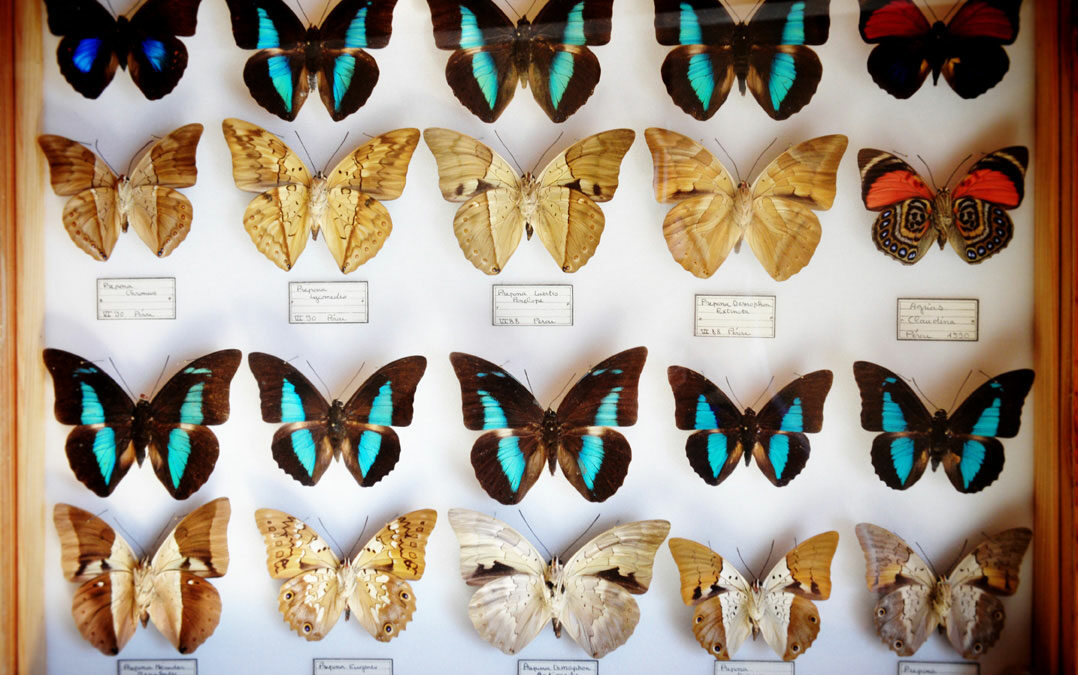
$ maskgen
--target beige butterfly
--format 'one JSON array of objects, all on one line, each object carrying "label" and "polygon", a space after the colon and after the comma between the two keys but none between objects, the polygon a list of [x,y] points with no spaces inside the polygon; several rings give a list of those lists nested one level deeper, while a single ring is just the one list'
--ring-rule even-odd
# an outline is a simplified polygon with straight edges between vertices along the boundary
[{"label": "beige butterfly", "polygon": [[820,222],[812,211],[830,209],[835,196],[837,168],[847,145],[847,137],[842,135],[823,136],[803,142],[784,152],[767,166],[751,187],[744,180],[735,185],[729,173],[709,151],[692,139],[666,129],[648,128],[644,134],[653,157],[655,198],[662,203],[679,202],[664,218],[663,234],[675,260],[697,277],[706,278],[714,274],[732,250],[738,252],[742,239],[747,240],[756,257],[775,281],[783,281],[799,271],[809,262],[821,237]]},{"label": "beige butterfly", "polygon": [[461,575],[469,585],[480,586],[469,603],[469,616],[481,637],[505,653],[514,654],[531,642],[550,620],[556,636],[560,637],[562,627],[591,657],[600,658],[627,641],[639,620],[639,609],[631,594],[646,593],[650,583],[655,552],[668,533],[670,525],[666,520],[650,520],[626,523],[602,533],[584,545],[563,564],[557,557],[548,565],[531,544],[507,524],[478,512],[462,509],[450,509],[449,518],[461,547]]},{"label": "beige butterfly", "polygon": [[407,513],[386,524],[351,561],[341,562],[321,537],[302,521],[288,514],[272,509],[258,509],[255,514],[256,523],[263,536],[267,551],[267,565],[271,578],[287,580],[279,591],[279,610],[293,630],[310,641],[321,640],[334,625],[342,612],[354,614],[363,628],[380,641],[386,642],[397,636],[411,619],[416,607],[415,597],[407,580],[421,579],[425,568],[425,545],[436,521],[436,511],[426,509]]},{"label": "beige butterfly", "polygon": [[810,647],[820,629],[819,613],[812,600],[827,600],[831,591],[830,565],[838,543],[838,532],[830,531],[815,536],[800,544],[780,559],[765,577],[750,584],[730,563],[704,545],[686,539],[672,538],[669,545],[681,577],[682,598],[686,605],[696,606],[693,617],[693,631],[699,643],[718,660],[729,660],[751,634],[754,639],[759,632],[773,650],[785,660],[792,661]]},{"label": "beige butterfly", "polygon": [[885,529],[868,523],[856,525],[856,532],[865,556],[867,586],[880,594],[874,610],[875,625],[881,640],[902,657],[914,654],[937,626],[947,637],[954,649],[966,659],[977,659],[997,641],[1004,625],[1004,608],[997,596],[1010,596],[1018,589],[1020,565],[1033,534],[1029,528],[1015,528],[1004,531],[982,542],[956,564],[949,574],[938,577],[902,539]]},{"label": "beige butterfly", "polygon": [[149,619],[181,653],[190,654],[213,633],[220,619],[221,603],[217,590],[204,579],[224,576],[229,564],[226,535],[230,508],[228,498],[219,498],[204,505],[182,519],[167,537],[150,560],[138,560],[129,545],[103,521],[87,511],[61,502],[54,507],[54,522],[60,536],[62,569],[67,580],[83,582],[75,594],[72,610],[77,626],[84,639],[106,655],[116,655],[134,634],[138,620],[144,627]]},{"label": "beige butterfly", "polygon": [[586,137],[558,155],[536,176],[529,172],[520,177],[505,160],[474,138],[447,129],[431,128],[424,130],[424,138],[437,162],[440,178],[439,185],[444,198],[453,202],[465,202],[458,210],[454,219],[454,232],[462,250],[475,267],[490,275],[501,273],[519,243],[523,231],[530,240],[534,230],[559,267],[566,272],[575,272],[593,256],[604,228],[604,215],[596,203],[611,200],[617,187],[621,161],[636,136],[630,129],[614,129]]},{"label": "beige butterfly", "polygon": [[116,175],[103,160],[81,144],[57,135],[38,136],[38,143],[49,162],[52,187],[57,195],[70,197],[64,207],[62,219],[69,235],[76,245],[97,260],[106,261],[111,254],[121,231],[126,232],[129,223],[157,257],[167,256],[182,242],[189,232],[192,218],[192,208],[188,199],[175,189],[194,186],[197,176],[195,158],[197,145],[203,130],[202,124],[190,124],[179,128],[150,145],[134,161],[130,176]]},{"label": "beige butterfly", "polygon": [[348,274],[376,255],[391,233],[392,223],[388,210],[379,202],[397,199],[404,190],[409,163],[419,138],[419,130],[412,128],[397,129],[373,138],[351,152],[327,176],[320,172],[312,176],[299,157],[275,135],[253,124],[237,119],[225,119],[223,130],[232,155],[234,180],[239,189],[259,193],[246,207],[243,225],[257,248],[281,269],[290,270],[304,250],[309,236],[316,240],[320,231],[325,231],[325,241],[340,270]]}]

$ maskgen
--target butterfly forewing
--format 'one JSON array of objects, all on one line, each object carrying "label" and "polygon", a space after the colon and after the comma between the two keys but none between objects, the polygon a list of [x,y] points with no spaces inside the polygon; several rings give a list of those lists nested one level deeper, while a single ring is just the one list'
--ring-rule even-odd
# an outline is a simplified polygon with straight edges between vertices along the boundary
[{"label": "butterfly forewing", "polygon": [[518,381],[497,365],[475,356],[458,352],[454,352],[449,356],[461,386],[463,419],[466,428],[473,430],[485,430],[524,427],[542,422],[544,412],[532,394]]}]

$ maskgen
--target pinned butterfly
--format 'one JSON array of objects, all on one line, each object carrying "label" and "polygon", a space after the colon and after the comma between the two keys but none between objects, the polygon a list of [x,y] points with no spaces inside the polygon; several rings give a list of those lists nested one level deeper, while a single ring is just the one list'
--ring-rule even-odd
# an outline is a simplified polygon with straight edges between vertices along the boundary
[{"label": "pinned butterfly", "polygon": [[568,391],[556,411],[542,408],[531,393],[518,381],[497,365],[476,356],[455,352],[449,356],[461,386],[463,419],[467,429],[486,431],[473,444],[471,460],[477,478],[487,494],[504,504],[519,503],[547,466],[553,475],[556,462],[573,487],[589,501],[600,502],[614,494],[625,480],[632,451],[625,437],[610,427],[634,425],[637,417],[639,377],[647,354],[646,347],[637,347],[616,354],[594,366]]},{"label": "pinned butterfly", "polygon": [[993,483],[1002,471],[1004,462],[1003,446],[998,438],[1013,438],[1019,431],[1022,405],[1034,382],[1034,371],[1027,369],[1010,371],[991,378],[976,389],[949,417],[946,410],[929,411],[910,387],[899,376],[887,369],[869,362],[859,361],[854,363],[854,375],[861,394],[861,425],[868,431],[883,432],[874,438],[871,453],[873,467],[880,479],[893,489],[905,490],[918,481],[930,461],[934,471],[942,463],[947,476],[958,491],[964,493],[978,492]]},{"label": "pinned butterfly", "polygon": [[191,654],[213,633],[220,619],[221,601],[218,592],[206,579],[224,576],[228,569],[227,530],[230,508],[228,498],[219,498],[195,510],[180,521],[149,560],[138,560],[130,546],[107,524],[93,514],[62,502],[55,505],[53,519],[60,538],[62,571],[67,580],[82,583],[73,596],[72,611],[78,630],[84,639],[104,654],[111,656],[118,654],[135,633],[138,621],[144,626],[150,620],[181,654]]},{"label": "pinned butterfly", "polygon": [[404,190],[408,165],[419,138],[418,129],[402,128],[374,137],[351,152],[327,175],[320,171],[312,176],[299,157],[275,135],[253,124],[230,118],[223,121],[223,131],[233,159],[233,177],[238,188],[257,194],[246,207],[243,224],[257,249],[284,271],[293,269],[309,238],[317,239],[319,232],[325,232],[324,239],[341,273],[350,273],[376,255],[392,231],[392,223],[388,210],[379,202],[398,198]]},{"label": "pinned butterfly", "polygon": [[186,499],[208,480],[219,454],[218,440],[208,426],[221,424],[229,418],[229,387],[241,359],[240,350],[221,350],[191,361],[168,380],[152,399],[142,395],[137,402],[132,401],[116,381],[91,362],[77,355],[57,349],[45,349],[42,355],[55,387],[55,416],[60,423],[75,426],[66,440],[66,452],[69,463],[78,480],[100,497],[110,496],[135,461],[141,465],[148,451],[154,473],[175,499]]},{"label": "pinned butterfly", "polygon": [[601,658],[627,641],[639,620],[640,611],[632,595],[645,593],[650,585],[655,554],[671,527],[665,519],[630,522],[611,528],[583,545],[564,563],[556,557],[548,563],[524,537],[503,522],[467,509],[451,509],[448,516],[460,544],[460,573],[467,585],[478,586],[469,603],[469,616],[480,637],[507,654],[515,654],[529,644],[550,621],[558,638],[563,628],[592,658]]},{"label": "pinned butterfly", "polygon": [[190,230],[193,215],[190,201],[176,189],[193,186],[197,180],[196,151],[203,129],[202,124],[188,124],[146,146],[146,150],[132,160],[133,169],[129,167],[129,175],[116,175],[104,160],[79,143],[57,135],[38,136],[38,144],[49,162],[52,188],[57,195],[68,197],[61,217],[73,243],[96,260],[103,261],[109,258],[121,232],[126,232],[129,224],[157,257],[166,257],[184,240]]},{"label": "pinned butterfly", "polygon": [[821,45],[826,42],[829,30],[829,0],[764,0],[749,21],[737,21],[719,0],[655,0],[655,33],[660,45],[674,46],[662,64],[662,78],[673,101],[687,113],[699,120],[710,119],[726,99],[736,78],[741,96],[749,89],[758,103],[772,119],[783,120],[798,112],[812,100],[822,76],[822,63],[809,45]]},{"label": "pinned butterfly", "polygon": [[275,432],[272,443],[273,457],[281,469],[303,485],[312,486],[317,483],[333,458],[341,458],[357,482],[364,487],[374,485],[393,469],[400,457],[400,441],[391,426],[408,426],[412,421],[414,392],[427,367],[423,356],[411,356],[396,360],[377,370],[344,402],[335,399],[330,404],[301,373],[287,362],[269,354],[254,352],[248,355],[248,363],[259,385],[263,421],[284,424]]},{"label": "pinned butterfly", "polygon": [[389,522],[368,541],[354,558],[341,562],[323,539],[304,522],[284,512],[266,508],[255,511],[255,520],[266,545],[268,571],[272,578],[285,580],[278,591],[279,609],[292,630],[309,641],[321,640],[334,626],[342,612],[354,616],[363,628],[379,641],[388,642],[404,630],[416,609],[415,596],[408,581],[420,579],[425,571],[425,546],[436,521],[436,511],[425,509],[407,513]]}]

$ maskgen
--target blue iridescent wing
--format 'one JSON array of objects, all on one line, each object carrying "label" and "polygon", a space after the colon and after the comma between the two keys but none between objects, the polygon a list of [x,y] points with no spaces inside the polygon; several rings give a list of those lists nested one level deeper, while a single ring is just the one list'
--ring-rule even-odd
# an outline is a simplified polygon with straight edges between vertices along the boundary
[{"label": "blue iridescent wing", "polygon": [[477,479],[483,488],[491,497],[504,504],[515,504],[520,502],[538,478],[547,462],[547,454],[540,446],[540,437],[533,428],[523,429],[500,429],[485,433],[476,440],[471,451],[471,462]]},{"label": "blue iridescent wing", "polygon": [[739,73],[757,101],[769,116],[777,120],[786,119],[807,105],[815,93],[822,75],[822,66],[818,57],[807,45],[820,45],[826,42],[829,31],[829,0],[765,0],[748,24],[749,41],[748,68],[747,78]]},{"label": "blue iridescent wing", "polygon": [[674,46],[663,62],[661,73],[668,92],[675,103],[687,113],[700,120],[710,119],[727,98],[735,78],[734,39],[735,20],[717,0],[655,0],[655,30],[658,44]]},{"label": "blue iridescent wing", "polygon": [[320,95],[333,120],[339,121],[354,113],[367,101],[378,79],[379,71],[376,62],[364,49],[381,48],[388,44],[392,31],[392,13],[397,0],[342,0],[329,14],[319,29],[321,41],[321,58],[318,70]]},{"label": "blue iridescent wing", "polygon": [[306,28],[282,0],[227,0],[235,42],[242,49],[260,50],[248,59],[244,69],[244,80],[252,96],[263,108],[285,120],[294,120],[309,93],[304,46]]},{"label": "blue iridescent wing", "polygon": [[810,452],[810,443],[805,433],[818,433],[822,429],[824,403],[833,381],[833,373],[828,370],[820,370],[804,375],[786,386],[770,399],[756,418],[759,430],[753,452],[758,465],[768,479],[777,486],[784,486],[797,476],[807,463]]},{"label": "blue iridescent wing", "polygon": [[713,383],[698,372],[679,366],[670,366],[668,370],[668,379],[675,398],[675,423],[677,428],[698,430],[686,440],[686,454],[692,467],[705,482],[712,485],[717,485],[726,479],[736,467],[743,454],[739,431],[743,421],[743,414],[726,395]]},{"label": "blue iridescent wing", "polygon": [[550,0],[535,17],[530,52],[528,78],[534,97],[553,122],[562,122],[584,105],[598,84],[601,69],[598,60],[587,47],[608,44],[611,33],[612,0]]},{"label": "blue iridescent wing", "polygon": [[127,45],[127,65],[134,82],[149,100],[160,99],[175,88],[186,68],[188,56],[185,46],[176,36],[190,36],[195,34],[198,8],[201,0],[149,0],[133,14],[130,22],[131,44]]},{"label": "blue iridescent wing", "polygon": [[861,395],[861,425],[868,431],[885,432],[874,438],[871,455],[873,466],[878,476],[893,489],[906,489],[918,480],[928,462],[931,446],[929,439],[931,428],[931,414],[913,391],[898,375],[883,367],[869,362],[859,361],[854,364],[854,373]]},{"label": "blue iridescent wing", "polygon": [[87,98],[96,99],[111,81],[119,64],[114,39],[116,21],[108,11],[95,0],[46,0],[47,22],[50,33],[61,37],[57,52],[57,59],[61,73],[74,89]]},{"label": "blue iridescent wing", "polygon": [[602,502],[614,494],[624,482],[631,459],[631,448],[624,436],[612,428],[592,427],[563,434],[557,455],[558,462],[566,478],[588,501]]}]

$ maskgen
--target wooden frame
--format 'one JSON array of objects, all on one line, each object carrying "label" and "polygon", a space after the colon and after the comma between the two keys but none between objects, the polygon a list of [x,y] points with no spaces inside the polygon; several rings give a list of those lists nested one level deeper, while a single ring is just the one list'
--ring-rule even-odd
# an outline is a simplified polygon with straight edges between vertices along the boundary
[{"label": "wooden frame", "polygon": [[[46,184],[41,157],[34,142],[40,124],[42,67],[42,5],[35,0],[0,0],[0,89],[0,351],[6,368],[0,380],[0,442],[6,451],[0,454],[0,546],[17,552],[17,563],[0,567],[0,673],[42,673],[45,664],[43,551],[46,527],[42,452],[45,372],[40,362],[44,308],[42,303],[43,237],[41,196]],[[1075,113],[1078,102],[1073,66],[1077,52],[1073,11],[1069,0],[1038,2],[1034,29],[1037,47],[1035,177],[1035,293],[1038,301],[1035,313],[1036,387],[1034,518],[1034,621],[1032,659],[1036,673],[1075,672],[1078,542],[1075,478],[1078,474],[1078,363],[1075,359],[1078,324],[1075,302],[1078,297],[1078,240],[1075,236],[1078,147],[1075,143]]]}]

